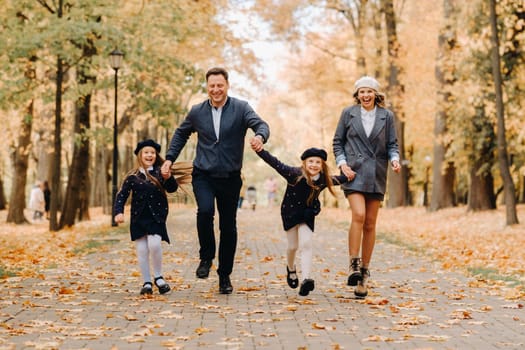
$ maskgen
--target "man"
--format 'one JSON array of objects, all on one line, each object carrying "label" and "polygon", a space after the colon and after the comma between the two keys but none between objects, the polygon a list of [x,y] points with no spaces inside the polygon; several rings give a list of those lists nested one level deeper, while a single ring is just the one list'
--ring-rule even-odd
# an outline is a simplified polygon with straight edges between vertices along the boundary
[{"label": "man", "polygon": [[236,214],[240,191],[242,185],[241,172],[245,138],[248,128],[253,130],[255,135],[250,141],[251,146],[260,150],[268,139],[270,133],[268,124],[260,118],[247,102],[228,96],[229,83],[226,69],[216,67],[209,70],[206,74],[207,91],[209,98],[201,103],[193,106],[188,114],[173,135],[166,156],[166,160],[162,167],[162,172],[169,172],[172,164],[177,158],[192,133],[196,131],[198,140],[193,165],[192,180],[193,190],[198,207],[196,220],[200,247],[199,253],[200,263],[196,271],[197,278],[207,278],[216,252],[214,229],[215,203],[217,203],[220,233],[218,259],[219,290],[221,294],[230,294],[233,290],[229,276],[232,272],[237,242]]}]

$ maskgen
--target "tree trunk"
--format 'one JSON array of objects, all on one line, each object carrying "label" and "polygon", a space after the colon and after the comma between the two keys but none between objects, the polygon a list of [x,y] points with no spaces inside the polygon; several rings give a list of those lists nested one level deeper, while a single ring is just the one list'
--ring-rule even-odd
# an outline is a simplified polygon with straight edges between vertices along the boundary
[{"label": "tree trunk", "polygon": [[77,217],[81,218],[86,214],[81,211],[86,209],[86,202],[89,198],[87,189],[90,176],[86,172],[87,170],[85,164],[89,164],[89,140],[84,133],[84,130],[89,130],[90,125],[89,120],[89,112],[91,95],[84,96],[78,99],[75,117],[75,132],[77,141],[74,145],[73,155],[68,178],[69,179],[63,204],[62,213],[60,220],[60,228],[73,226]]},{"label": "tree trunk", "polygon": [[365,30],[367,26],[365,22],[366,7],[369,0],[354,0],[347,4],[342,4],[339,6],[327,6],[330,8],[334,9],[343,15],[347,19],[351,26],[354,33],[354,41],[356,46],[355,50],[356,58],[355,57],[356,63],[357,73],[361,75],[367,74],[367,65],[365,51],[366,53],[364,40],[366,37]]},{"label": "tree trunk", "polygon": [[356,51],[357,55],[356,59],[357,67],[357,71],[363,74],[367,74],[367,66],[365,54],[365,47],[364,38],[367,36],[363,33],[366,27],[365,23],[365,19],[366,7],[368,0],[359,0],[359,5],[357,9],[358,17],[357,16],[358,22],[354,32],[355,34],[355,40],[357,44],[357,49]]},{"label": "tree trunk", "polygon": [[520,203],[525,203],[525,176],[521,176],[521,196]]},{"label": "tree trunk", "polygon": [[24,214],[25,205],[26,201],[25,192],[27,181],[27,173],[29,157],[29,150],[31,142],[32,123],[34,114],[34,104],[32,100],[27,107],[26,113],[22,119],[20,130],[18,137],[18,143],[14,148],[12,155],[13,168],[15,176],[13,176],[13,181],[9,203],[10,203],[6,222],[11,223],[20,224],[29,223]]},{"label": "tree trunk", "polygon": [[[398,61],[399,44],[396,30],[396,21],[393,3],[393,0],[382,0],[382,5],[385,15],[385,23],[387,35],[388,60],[389,64],[388,77],[388,91],[393,102],[392,104],[394,113],[396,117],[396,125],[399,150],[402,161],[405,155],[404,144],[404,113],[402,107],[402,103],[404,92],[404,88],[399,79],[401,72],[401,68]],[[400,174],[394,174],[389,170],[390,174],[388,184],[388,192],[387,207],[394,207],[405,206],[409,204],[408,169],[403,165]]]},{"label": "tree trunk", "polygon": [[5,210],[7,206],[7,202],[4,189],[4,183],[1,177],[0,180],[0,210]]},{"label": "tree trunk", "polygon": [[434,211],[444,208],[455,206],[456,204],[454,193],[455,173],[455,167],[454,163],[446,159],[446,154],[450,144],[444,140],[447,133],[447,122],[448,116],[446,112],[450,110],[451,98],[450,90],[455,82],[455,65],[453,61],[452,54],[456,47],[456,23],[454,18],[456,11],[454,0],[444,0],[443,3],[444,10],[445,26],[441,31],[438,37],[438,54],[435,75],[439,85],[438,111],[435,118],[434,132],[433,169],[432,179],[433,185],[430,205],[429,210]]},{"label": "tree trunk", "polygon": [[[74,132],[76,136],[76,141],[74,144],[73,157],[69,170],[68,183],[60,221],[60,228],[73,226],[77,215],[79,220],[85,219],[89,219],[89,179],[91,178],[87,172],[86,164],[90,164],[89,139],[86,132],[90,129],[90,121],[91,93],[79,97],[75,106],[75,119]],[[79,66],[77,74],[78,78],[78,84],[85,89],[96,81],[96,77],[89,74],[90,64],[91,58],[96,54],[96,50],[92,41],[88,39],[88,44],[83,46],[83,55],[85,59],[84,63]]]},{"label": "tree trunk", "polygon": [[[57,218],[61,188],[60,189],[61,169],[61,154],[62,150],[61,135],[61,130],[62,126],[61,122],[62,114],[62,92],[64,76],[64,63],[62,58],[59,54],[57,57],[56,75],[55,108],[55,119],[54,142],[54,151],[51,169],[51,192],[52,194],[50,202],[50,225],[49,227],[50,231],[59,231],[59,224]],[[63,0],[58,0],[57,17],[60,18],[63,16]]]},{"label": "tree trunk", "polygon": [[494,154],[496,145],[494,129],[492,122],[487,117],[483,101],[487,100],[487,97],[479,98],[480,104],[475,106],[476,113],[473,117],[471,122],[473,129],[468,131],[472,135],[476,135],[478,140],[472,144],[471,153],[469,157],[469,166],[470,178],[467,203],[467,210],[472,211],[488,210],[496,208],[496,196],[494,190],[494,179],[491,170],[491,165],[495,163]]},{"label": "tree trunk", "polygon": [[110,200],[108,183],[110,183],[110,175],[108,171],[110,164],[107,154],[108,152],[105,144],[101,145],[97,142],[95,149],[95,155],[92,163],[95,164],[91,167],[97,170],[93,172],[92,180],[93,181],[90,187],[91,196],[90,202],[92,206],[102,207],[104,214],[110,214],[109,207]]},{"label": "tree trunk", "polygon": [[375,41],[374,68],[374,75],[376,79],[381,80],[383,79],[384,71],[382,68],[382,63],[384,55],[384,50],[383,35],[384,33],[382,25],[382,20],[384,13],[383,7],[379,3],[373,2],[370,4],[372,8],[372,13],[376,14],[372,18],[372,24],[374,29],[375,37],[376,43]]},{"label": "tree trunk", "polygon": [[496,0],[490,0],[489,4],[490,10],[491,35],[492,51],[491,59],[496,101],[497,129],[498,157],[499,165],[504,187],[504,197],[506,208],[506,224],[509,225],[517,224],[518,222],[516,207],[515,186],[510,172],[507,148],[504,111],[502,87],[502,82],[499,49],[499,43],[497,23],[496,4]]},{"label": "tree trunk", "polygon": [[492,174],[489,172],[482,172],[480,173],[478,169],[483,166],[483,160],[478,160],[476,164],[470,168],[470,182],[468,196],[468,211],[478,211],[496,209],[496,197],[494,191],[494,180]]},{"label": "tree trunk", "polygon": [[63,77],[64,79],[63,63],[62,59],[59,55],[57,58],[56,81],[55,104],[55,119],[54,142],[54,151],[52,163],[51,190],[52,195],[50,202],[50,228],[49,226],[50,231],[57,231],[60,229],[57,217],[59,205],[60,191],[61,153],[62,149],[61,136],[61,115],[62,95]]}]

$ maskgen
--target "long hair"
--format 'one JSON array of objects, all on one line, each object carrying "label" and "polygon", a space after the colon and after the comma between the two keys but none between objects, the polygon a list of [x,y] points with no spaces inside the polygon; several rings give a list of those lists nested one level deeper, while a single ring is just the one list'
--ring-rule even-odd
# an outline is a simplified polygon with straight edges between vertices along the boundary
[{"label": "long hair", "polygon": [[[311,190],[307,199],[307,205],[309,206],[312,204],[313,200],[317,198],[320,192],[320,188],[314,184],[313,180],[306,170],[306,159],[302,161],[301,170],[302,174],[296,179],[296,185],[303,177],[311,189]],[[327,163],[322,159],[322,168],[320,176],[324,177],[324,180],[327,185],[327,187],[331,194],[335,196],[334,186]]]},{"label": "long hair", "polygon": [[[166,192],[164,188],[157,178],[153,176],[148,172],[146,167],[142,161],[142,153],[144,148],[139,150],[139,151],[136,157],[136,167],[128,172],[127,176],[132,175],[138,175],[140,172],[140,168],[144,169],[146,178],[150,181],[166,196]],[[164,162],[164,160],[160,154],[156,151],[156,158],[153,167],[156,168],[161,167]]]}]

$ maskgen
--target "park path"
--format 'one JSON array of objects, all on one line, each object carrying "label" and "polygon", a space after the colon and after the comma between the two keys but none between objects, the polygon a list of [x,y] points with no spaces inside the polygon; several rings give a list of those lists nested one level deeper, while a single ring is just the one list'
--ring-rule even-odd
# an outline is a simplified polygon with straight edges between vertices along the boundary
[{"label": "park path", "polygon": [[[316,224],[313,276],[317,287],[308,297],[301,297],[287,286],[285,278],[285,237],[281,230],[278,208],[259,208],[255,211],[245,209],[238,214],[239,239],[236,263],[232,277],[234,292],[230,295],[218,295],[218,278],[213,272],[206,281],[195,278],[198,251],[193,208],[172,208],[170,215],[171,246],[164,245],[164,275],[174,289],[171,293],[161,296],[156,292],[150,299],[138,296],[141,284],[132,244],[126,232],[99,237],[101,245],[95,253],[76,258],[74,264],[66,263],[62,266],[49,266],[38,279],[10,278],[2,282],[2,297],[0,301],[0,349],[311,349],[525,349],[525,318],[523,300],[506,300],[491,288],[461,274],[437,269],[439,264],[394,245],[378,240],[371,269],[373,288],[365,300],[353,299],[353,289],[345,285],[348,261],[346,246],[346,225],[329,221],[322,212]],[[348,211],[340,210],[339,216],[348,216]]]}]

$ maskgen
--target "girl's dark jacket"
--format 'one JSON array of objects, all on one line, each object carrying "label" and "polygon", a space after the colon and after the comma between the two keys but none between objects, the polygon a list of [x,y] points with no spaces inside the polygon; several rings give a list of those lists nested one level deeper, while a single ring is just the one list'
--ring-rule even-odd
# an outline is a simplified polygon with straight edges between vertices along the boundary
[{"label": "girl's dark jacket", "polygon": [[[168,201],[164,191],[158,188],[157,185],[147,179],[145,174],[139,172],[136,174],[130,174],[124,180],[121,188],[116,196],[114,208],[114,215],[124,213],[124,207],[129,196],[132,192],[130,220],[131,227],[140,218],[143,211],[148,210],[158,224],[165,224],[169,210]],[[156,178],[167,192],[171,193],[177,191],[178,185],[174,177],[170,176],[167,180],[160,175],[160,166],[156,166],[152,169],[148,170],[151,175]],[[169,243],[169,236],[162,234],[162,239]],[[132,235],[132,240],[139,238]]]},{"label": "girl's dark jacket", "polygon": [[[276,170],[279,174],[285,178],[287,182],[287,186],[281,206],[281,216],[284,230],[286,231],[298,224],[305,223],[314,232],[314,226],[315,216],[319,214],[321,207],[318,197],[321,191],[327,187],[323,174],[313,183],[319,188],[315,190],[308,185],[304,177],[298,183],[297,180],[302,174],[301,167],[292,167],[284,164],[266,150],[257,153],[259,157]],[[346,176],[340,175],[331,177],[334,185],[339,185],[348,181]],[[307,205],[307,199],[312,191],[316,191],[314,199],[310,205]]]}]

